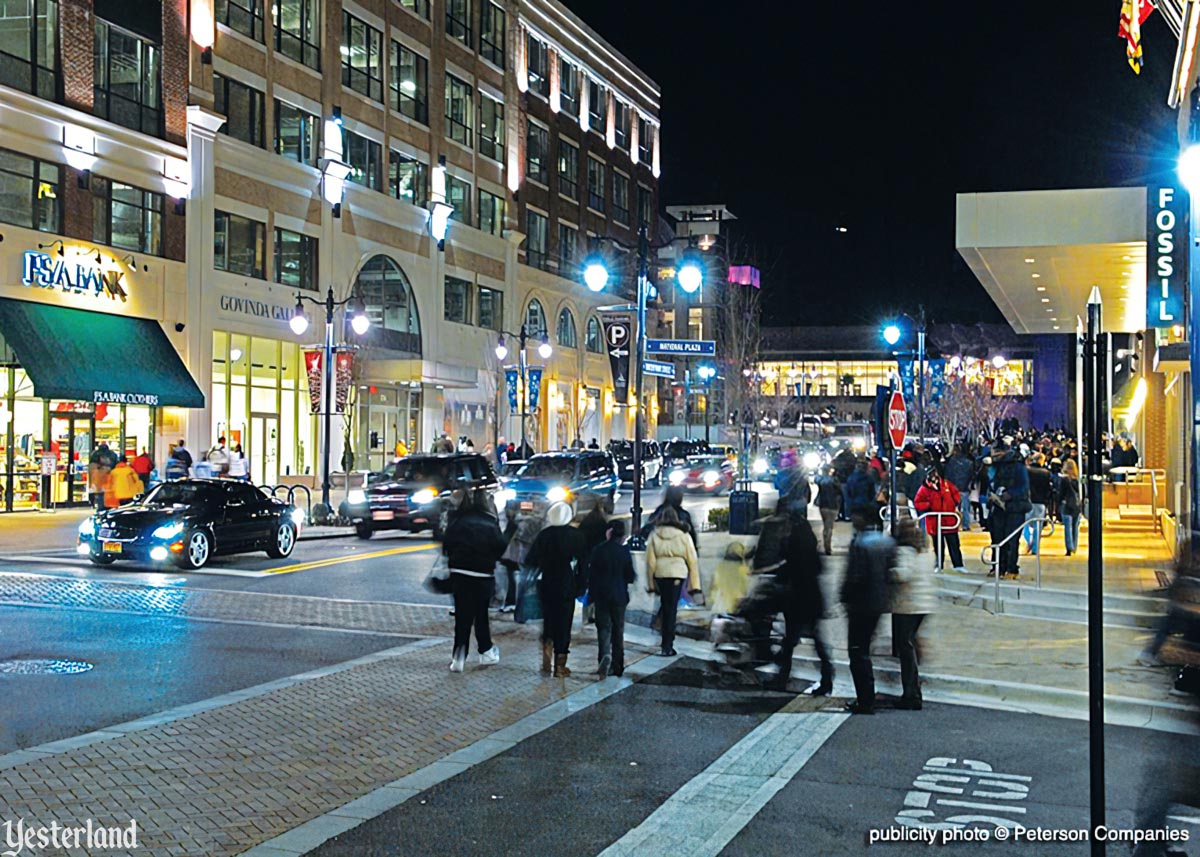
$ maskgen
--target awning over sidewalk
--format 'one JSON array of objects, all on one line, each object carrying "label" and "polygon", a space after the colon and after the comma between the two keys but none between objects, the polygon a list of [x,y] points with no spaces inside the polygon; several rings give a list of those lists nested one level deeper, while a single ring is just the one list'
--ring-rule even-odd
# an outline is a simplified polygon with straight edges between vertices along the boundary
[{"label": "awning over sidewalk", "polygon": [[35,393],[38,397],[126,404],[204,408],[205,398],[157,321],[10,299],[0,299],[0,333],[15,353],[22,366],[32,380]]}]

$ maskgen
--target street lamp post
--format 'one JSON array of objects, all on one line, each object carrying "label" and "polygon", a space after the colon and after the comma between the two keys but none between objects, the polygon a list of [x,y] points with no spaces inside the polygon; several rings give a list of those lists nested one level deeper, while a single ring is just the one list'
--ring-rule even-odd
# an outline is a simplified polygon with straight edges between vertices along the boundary
[{"label": "street lamp post", "polygon": [[321,405],[323,417],[324,444],[322,464],[322,503],[328,515],[330,511],[330,456],[332,413],[335,402],[333,389],[335,381],[334,368],[334,315],[337,308],[351,304],[351,326],[356,335],[363,336],[369,328],[369,321],[361,295],[355,294],[342,300],[336,300],[331,285],[324,300],[305,295],[297,294],[297,303],[289,325],[297,336],[303,335],[309,327],[309,322],[304,306],[305,301],[325,308],[324,360]]},{"label": "street lamp post", "polygon": [[716,368],[710,364],[703,364],[698,367],[697,372],[705,387],[705,405],[704,409],[705,429],[705,439],[706,445],[710,440],[710,416],[711,394],[711,383],[716,374]]},{"label": "street lamp post", "polygon": [[[526,445],[526,427],[528,412],[529,391],[528,386],[528,364],[526,352],[528,337],[526,324],[522,324],[518,333],[514,334],[508,331],[501,331],[501,335],[495,348],[497,359],[502,361],[507,357],[508,349],[504,339],[505,335],[514,336],[518,339],[518,367],[521,390],[521,441],[522,455]],[[538,347],[539,355],[543,359],[548,359],[553,352],[547,334],[543,333]]]},{"label": "street lamp post", "polygon": [[[917,360],[918,364],[917,389],[917,427],[918,441],[923,447],[925,434],[924,410],[925,396],[926,319],[923,305],[919,310],[919,316],[915,318],[907,313],[902,313],[902,317],[908,318],[917,324]],[[900,327],[894,323],[889,323],[882,331],[883,338],[890,347],[898,343],[902,335]]]}]

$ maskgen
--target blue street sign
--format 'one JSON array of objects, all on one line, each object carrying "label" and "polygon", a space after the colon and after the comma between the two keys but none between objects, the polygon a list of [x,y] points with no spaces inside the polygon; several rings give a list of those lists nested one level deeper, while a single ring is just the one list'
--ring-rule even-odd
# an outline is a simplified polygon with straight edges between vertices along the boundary
[{"label": "blue street sign", "polygon": [[670,340],[648,339],[646,349],[648,353],[683,355],[687,356],[700,355],[715,355],[715,341],[709,340]]},{"label": "blue street sign", "polygon": [[675,365],[670,363],[665,363],[649,360],[644,360],[642,365],[645,374],[661,378],[674,379],[675,375]]}]

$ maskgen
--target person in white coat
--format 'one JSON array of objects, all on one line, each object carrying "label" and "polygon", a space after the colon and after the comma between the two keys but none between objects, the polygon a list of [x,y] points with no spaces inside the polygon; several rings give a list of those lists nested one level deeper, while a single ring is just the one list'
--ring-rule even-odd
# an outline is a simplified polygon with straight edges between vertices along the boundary
[{"label": "person in white coat", "polygon": [[894,586],[892,599],[893,631],[901,669],[902,696],[896,707],[902,709],[919,710],[923,707],[918,669],[917,634],[924,618],[935,610],[937,601],[937,585],[932,564],[922,554],[926,537],[911,518],[902,518],[898,521],[897,542],[893,571]]},{"label": "person in white coat", "polygon": [[681,522],[673,507],[667,506],[661,513],[651,534],[646,549],[647,573],[647,590],[652,593],[657,591],[661,599],[661,631],[662,637],[661,656],[672,656],[678,653],[673,649],[677,611],[681,587],[686,583],[689,593],[700,593],[699,563],[696,548],[686,527]]}]

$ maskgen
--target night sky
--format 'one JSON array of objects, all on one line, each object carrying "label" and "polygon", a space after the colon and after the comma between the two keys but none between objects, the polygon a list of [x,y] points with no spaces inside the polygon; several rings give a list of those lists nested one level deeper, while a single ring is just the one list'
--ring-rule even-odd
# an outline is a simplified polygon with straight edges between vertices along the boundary
[{"label": "night sky", "polygon": [[662,204],[726,203],[739,218],[739,239],[753,245],[762,268],[771,323],[873,322],[893,311],[924,304],[932,321],[999,321],[1003,319],[954,249],[954,195],[959,192],[1137,185],[1174,168],[1176,114],[1165,106],[1176,40],[1156,11],[1142,28],[1145,65],[1139,78],[1128,67],[1118,29],[1119,1],[1074,0],[1030,4],[929,2],[876,4],[633,0],[563,0],[581,17],[657,81],[663,90]]}]

